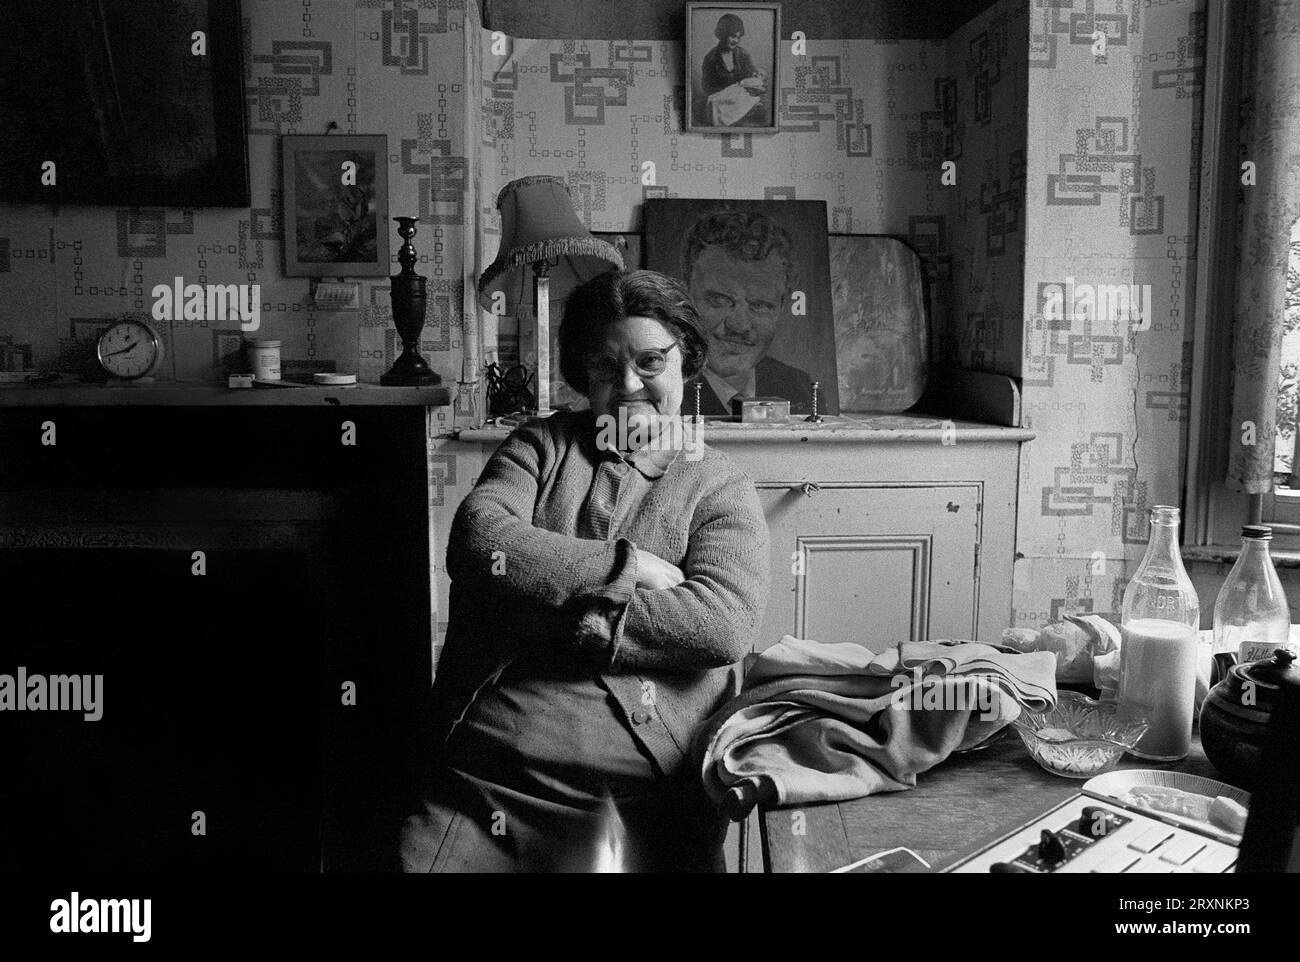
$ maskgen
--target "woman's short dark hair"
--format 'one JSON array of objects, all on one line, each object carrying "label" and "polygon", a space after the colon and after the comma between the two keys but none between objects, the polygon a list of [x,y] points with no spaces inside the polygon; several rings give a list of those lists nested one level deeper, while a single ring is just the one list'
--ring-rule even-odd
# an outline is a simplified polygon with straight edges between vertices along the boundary
[{"label": "woman's short dark hair", "polygon": [[651,317],[663,324],[681,343],[683,377],[688,381],[705,368],[708,344],[702,331],[699,316],[684,286],[676,279],[652,270],[608,271],[578,287],[568,299],[559,333],[560,372],[569,386],[585,396],[590,392],[584,359],[601,339],[607,326],[633,316]]},{"label": "woman's short dark hair", "polygon": [[720,18],[715,28],[715,37],[720,41],[728,37],[735,35],[743,36],[745,32],[744,24],[740,17],[729,12]]}]

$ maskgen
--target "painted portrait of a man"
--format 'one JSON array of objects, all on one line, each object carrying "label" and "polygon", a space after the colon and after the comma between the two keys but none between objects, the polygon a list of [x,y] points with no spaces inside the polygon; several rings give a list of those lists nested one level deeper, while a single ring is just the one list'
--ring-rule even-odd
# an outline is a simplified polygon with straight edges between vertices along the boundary
[{"label": "painted portrait of a man", "polygon": [[[812,382],[819,381],[818,412],[838,413],[833,322],[830,312],[824,205],[819,202],[650,200],[646,206],[647,265],[682,278],[700,316],[709,347],[706,368],[698,378],[701,415],[728,415],[735,396],[781,397],[791,402],[791,413],[812,413]],[[694,383],[688,388],[686,409],[694,410]]]},{"label": "painted portrait of a man", "polygon": [[765,215],[724,212],[705,216],[696,222],[686,239],[683,268],[691,298],[701,316],[710,345],[701,398],[701,414],[729,414],[732,396],[780,396],[800,407],[811,404],[811,377],[804,371],[767,356],[790,294],[791,239],[783,228]]}]

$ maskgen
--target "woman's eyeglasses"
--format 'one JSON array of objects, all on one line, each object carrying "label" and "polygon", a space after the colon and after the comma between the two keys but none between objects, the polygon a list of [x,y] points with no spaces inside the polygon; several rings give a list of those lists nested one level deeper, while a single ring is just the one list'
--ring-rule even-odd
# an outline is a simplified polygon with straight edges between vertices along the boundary
[{"label": "woman's eyeglasses", "polygon": [[[675,339],[673,344],[663,349],[645,349],[634,352],[631,357],[632,367],[640,378],[655,378],[666,370],[668,362],[668,355],[673,349],[681,346],[681,342]],[[621,368],[620,360],[608,354],[591,354],[584,357],[584,367],[591,382],[597,383],[612,382],[618,378]]]}]

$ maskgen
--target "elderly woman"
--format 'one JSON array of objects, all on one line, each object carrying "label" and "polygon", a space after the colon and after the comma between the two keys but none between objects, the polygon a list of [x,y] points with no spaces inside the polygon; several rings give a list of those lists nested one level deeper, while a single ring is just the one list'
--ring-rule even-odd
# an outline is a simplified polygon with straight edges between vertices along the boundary
[{"label": "elderly woman", "polygon": [[496,450],[454,519],[448,549],[451,595],[448,631],[433,690],[436,767],[417,813],[405,821],[401,855],[407,871],[719,870],[724,825],[706,798],[688,756],[697,727],[734,691],[735,664],[750,650],[762,618],[768,583],[768,532],[753,484],[727,457],[679,431],[684,383],[703,369],[707,347],[695,309],[678,281],[650,271],[601,274],[571,295],[560,332],[560,367],[567,382],[588,398],[591,410],[560,413],[522,425]]}]

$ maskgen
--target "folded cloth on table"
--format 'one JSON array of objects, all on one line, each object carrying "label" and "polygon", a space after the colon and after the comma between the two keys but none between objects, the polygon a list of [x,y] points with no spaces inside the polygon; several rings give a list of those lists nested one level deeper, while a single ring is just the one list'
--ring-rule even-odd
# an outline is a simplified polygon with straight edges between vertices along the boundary
[{"label": "folded cloth on table", "polygon": [[788,635],[758,656],[748,671],[742,692],[716,712],[701,728],[694,747],[708,795],[733,818],[740,818],[756,803],[780,805],[843,800],[914,787],[917,774],[938,765],[954,751],[973,748],[1020,715],[1021,709],[1039,713],[1056,705],[1055,658],[1050,652],[1010,653],[979,642],[905,641],[879,654],[852,643],[824,644]]}]

